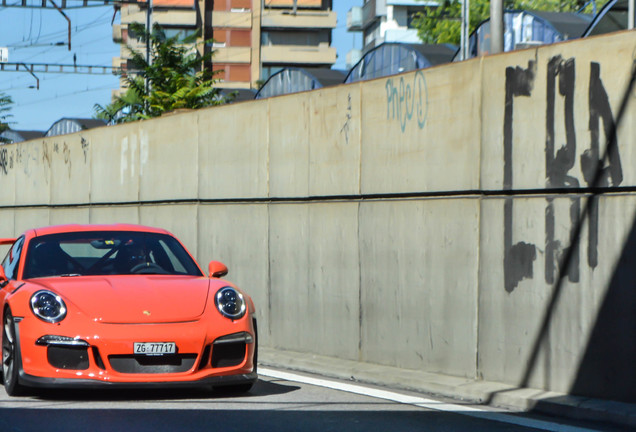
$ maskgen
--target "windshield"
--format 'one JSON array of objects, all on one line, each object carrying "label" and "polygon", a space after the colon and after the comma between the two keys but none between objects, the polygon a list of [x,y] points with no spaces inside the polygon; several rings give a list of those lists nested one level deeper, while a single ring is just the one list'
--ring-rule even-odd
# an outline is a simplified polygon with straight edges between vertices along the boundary
[{"label": "windshield", "polygon": [[154,233],[119,231],[109,231],[107,232],[78,232],[54,234],[36,237],[29,242],[23,274],[24,279],[32,278],[58,276],[145,274],[162,274],[203,276],[196,264],[177,240],[169,235]]}]

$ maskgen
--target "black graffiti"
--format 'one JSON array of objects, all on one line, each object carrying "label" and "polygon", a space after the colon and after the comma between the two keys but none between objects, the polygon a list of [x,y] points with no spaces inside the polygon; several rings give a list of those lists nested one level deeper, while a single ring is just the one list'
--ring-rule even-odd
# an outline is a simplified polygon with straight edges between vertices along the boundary
[{"label": "black graffiti", "polygon": [[[608,155],[608,167],[601,167],[600,144],[600,122],[602,121],[605,138],[609,137],[614,126],[614,118],[607,93],[600,78],[600,64],[592,62],[590,72],[589,95],[589,108],[590,116],[589,121],[590,139],[590,148],[585,151],[581,157],[581,166],[584,178],[588,186],[606,187],[610,185],[617,186],[621,184],[623,179],[622,167],[617,145],[611,147],[612,151]],[[597,197],[592,197],[590,204],[590,223],[588,227],[589,244],[588,249],[588,263],[594,269],[598,263],[598,221],[599,213]],[[597,167],[600,167],[599,177],[596,181]]]},{"label": "black graffiti", "polygon": [[[548,62],[546,85],[547,83],[546,140],[545,152],[547,183],[548,188],[579,187],[579,180],[567,173],[574,168],[576,160],[576,136],[574,118],[575,65],[574,59],[563,60],[561,56],[555,56]],[[558,264],[561,260],[561,251],[568,252],[555,237],[555,220],[554,199],[548,198],[548,204],[545,211],[546,236],[545,261],[545,278],[547,283],[554,283]],[[558,94],[564,98],[564,122],[566,143],[555,153],[555,114],[557,79],[558,77]],[[579,282],[579,256],[578,251],[573,251],[572,265],[568,268],[568,278],[570,282]],[[571,198],[570,211],[571,227],[574,227],[580,214],[581,202],[579,197]]]},{"label": "black graffiti", "polygon": [[[536,71],[536,65],[535,61],[529,61],[526,69],[518,67],[506,67],[505,107],[504,118],[504,190],[512,190],[513,180],[513,136],[514,98],[522,96],[530,97],[534,83]],[[536,258],[536,249],[535,245],[523,242],[513,243],[513,211],[514,203],[513,198],[506,198],[504,205],[504,285],[507,292],[512,292],[521,280],[533,277],[533,263]]]},{"label": "black graffiti", "polygon": [[[345,118],[346,118],[345,122],[340,132],[345,134],[345,140],[346,144],[349,144],[349,137],[350,125],[352,118],[352,112],[351,95],[349,92],[348,96],[348,100],[346,114]],[[84,146],[84,139],[82,139],[82,146]],[[85,153],[86,155],[86,150]]]},{"label": "black graffiti", "polygon": [[[579,179],[569,174],[576,164],[577,142],[574,116],[576,71],[574,59],[563,60],[560,55],[549,59],[547,70],[546,93],[547,102],[546,119],[546,187],[558,189],[580,187]],[[601,129],[607,139],[615,126],[614,119],[606,90],[600,77],[600,64],[591,62],[588,103],[589,113],[590,148],[585,150],[580,159],[581,170],[585,181],[589,187],[619,186],[623,179],[621,161],[617,146],[613,146],[605,166],[601,166],[600,143]],[[513,104],[515,96],[531,97],[536,66],[531,60],[526,69],[510,67],[506,69],[506,84],[504,126],[504,189],[511,190],[513,185]],[[512,292],[523,278],[533,278],[532,264],[536,258],[536,247],[532,244],[523,242],[513,243],[512,236],[514,224],[513,198],[506,198],[504,206],[504,284],[506,291]],[[558,263],[570,251],[555,238],[555,198],[548,198],[545,213],[545,283],[554,283],[558,268]],[[598,200],[592,197],[588,228],[587,263],[593,269],[598,265]],[[555,141],[556,97],[563,98],[563,117],[565,132],[565,142],[558,149]],[[568,270],[568,280],[575,283],[579,281],[580,264],[579,251],[574,249]],[[580,218],[581,200],[577,197],[571,198],[569,212],[572,233]]]},{"label": "black graffiti", "polygon": [[[87,156],[89,148],[89,143],[86,139],[82,137],[81,140],[81,146],[84,154],[85,164],[87,161]],[[348,143],[348,138],[347,141]]]},{"label": "black graffiti", "polygon": [[9,164],[9,160],[8,153],[7,149],[0,149],[0,168],[5,175],[8,174]]}]

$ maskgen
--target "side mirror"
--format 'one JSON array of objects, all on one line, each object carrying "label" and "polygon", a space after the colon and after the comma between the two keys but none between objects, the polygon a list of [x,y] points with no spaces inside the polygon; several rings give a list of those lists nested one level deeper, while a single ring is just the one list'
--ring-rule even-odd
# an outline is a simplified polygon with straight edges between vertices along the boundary
[{"label": "side mirror", "polygon": [[218,261],[211,261],[208,268],[209,270],[209,276],[212,278],[220,278],[228,274],[228,269],[225,264],[222,263]]},{"label": "side mirror", "polygon": [[4,288],[4,286],[6,286],[8,282],[8,277],[7,279],[6,274],[3,267],[1,265],[0,268],[0,288]]}]

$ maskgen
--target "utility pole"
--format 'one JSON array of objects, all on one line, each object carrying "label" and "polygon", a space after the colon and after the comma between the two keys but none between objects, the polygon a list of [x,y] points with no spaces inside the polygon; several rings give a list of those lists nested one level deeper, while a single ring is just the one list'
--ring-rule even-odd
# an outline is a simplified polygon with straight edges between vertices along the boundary
[{"label": "utility pole", "polygon": [[461,17],[461,28],[460,41],[461,59],[465,60],[469,58],[469,52],[470,16],[470,0],[462,0]]},{"label": "utility pole", "polygon": [[152,0],[148,0],[147,4],[146,25],[146,62],[150,65],[152,61],[152,58],[150,54],[151,48],[151,40],[150,42],[152,31],[152,16],[153,2]]},{"label": "utility pole", "polygon": [[629,0],[628,3],[628,29],[632,30],[634,28],[635,22],[634,24],[635,16],[635,0]]},{"label": "utility pole", "polygon": [[503,10],[503,0],[490,0],[490,23],[491,45],[490,54],[496,54],[504,51],[503,40],[504,33]]}]

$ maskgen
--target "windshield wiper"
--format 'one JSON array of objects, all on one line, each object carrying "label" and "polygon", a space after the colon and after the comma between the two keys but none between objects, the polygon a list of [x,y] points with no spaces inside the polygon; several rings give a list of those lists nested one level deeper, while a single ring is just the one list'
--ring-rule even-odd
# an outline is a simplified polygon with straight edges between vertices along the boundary
[{"label": "windshield wiper", "polygon": [[65,274],[57,275],[60,277],[71,277],[82,276],[82,274],[76,273],[67,273],[69,274]]}]

